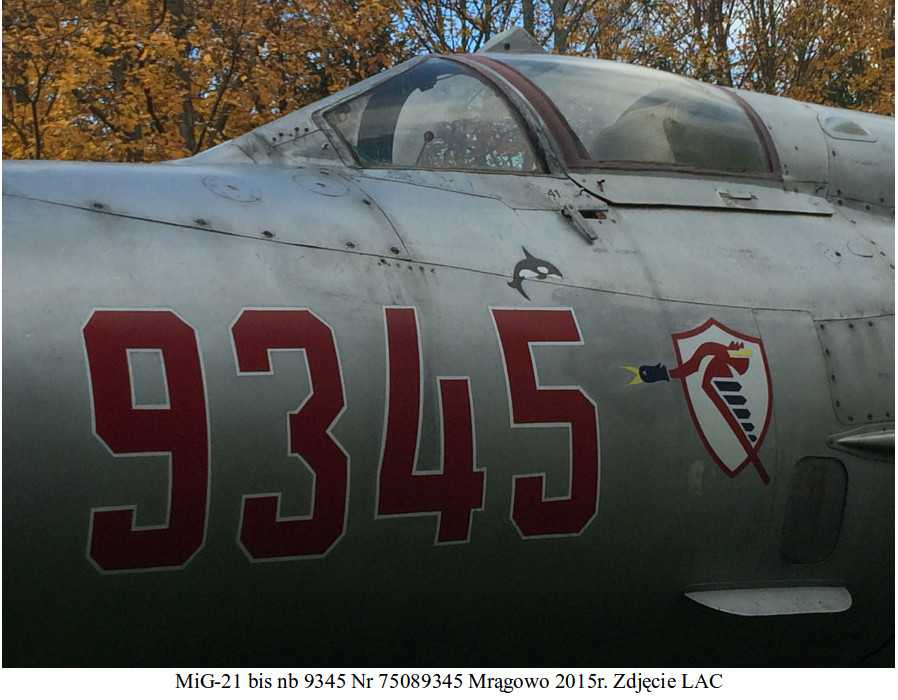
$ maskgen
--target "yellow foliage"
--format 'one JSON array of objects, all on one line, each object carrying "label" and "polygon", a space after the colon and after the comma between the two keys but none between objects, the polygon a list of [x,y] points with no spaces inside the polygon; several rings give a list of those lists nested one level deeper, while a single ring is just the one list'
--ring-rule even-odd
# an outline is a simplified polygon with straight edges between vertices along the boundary
[{"label": "yellow foliage", "polygon": [[404,57],[401,38],[391,28],[392,4],[386,0],[363,1],[327,0],[321,3],[296,0],[45,0],[36,4],[25,0],[10,0],[3,3],[3,157],[143,161],[179,158],[196,153],[379,71]]},{"label": "yellow foliage", "polygon": [[3,3],[3,157],[10,158],[152,161],[190,156],[378,72],[417,51],[474,51],[498,31],[520,24],[532,26],[534,35],[552,50],[641,63],[712,82],[888,114],[894,112],[894,37],[893,0],[541,0],[414,0],[114,0],[8,0]]}]

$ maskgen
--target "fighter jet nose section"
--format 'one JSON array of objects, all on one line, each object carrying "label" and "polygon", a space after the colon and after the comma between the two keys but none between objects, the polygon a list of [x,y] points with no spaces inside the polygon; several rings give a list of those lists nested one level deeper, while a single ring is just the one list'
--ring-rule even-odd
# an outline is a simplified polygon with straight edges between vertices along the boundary
[{"label": "fighter jet nose section", "polygon": [[894,120],[725,90],[637,66],[547,54],[520,29],[495,36],[479,54],[416,58],[192,158],[161,164],[17,163],[3,167],[3,545],[5,663],[13,666],[308,667],[691,667],[852,665],[882,653],[894,636],[894,193]]}]

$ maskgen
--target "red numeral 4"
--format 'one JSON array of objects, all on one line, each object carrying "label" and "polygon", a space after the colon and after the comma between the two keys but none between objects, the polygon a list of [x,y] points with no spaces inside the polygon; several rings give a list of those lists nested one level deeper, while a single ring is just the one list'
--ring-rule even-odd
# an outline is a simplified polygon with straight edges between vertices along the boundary
[{"label": "red numeral 4", "polygon": [[385,308],[388,368],[387,413],[385,435],[378,484],[378,515],[408,515],[436,513],[439,519],[436,543],[466,542],[470,536],[472,510],[483,506],[484,472],[475,469],[473,414],[468,378],[439,378],[443,453],[441,471],[415,472],[421,419],[422,371],[418,327],[415,308]]}]

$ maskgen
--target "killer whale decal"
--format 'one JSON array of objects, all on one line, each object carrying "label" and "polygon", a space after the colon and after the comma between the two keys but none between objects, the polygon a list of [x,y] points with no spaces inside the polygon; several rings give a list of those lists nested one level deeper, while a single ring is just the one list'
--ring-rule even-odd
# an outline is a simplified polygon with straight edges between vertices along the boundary
[{"label": "killer whale decal", "polygon": [[507,285],[519,291],[529,302],[530,298],[523,288],[522,284],[525,279],[532,279],[543,280],[549,277],[561,279],[563,276],[556,266],[547,261],[539,259],[531,255],[527,249],[522,246],[525,255],[525,259],[517,263],[513,272],[513,280],[507,283]]},{"label": "killer whale decal", "polygon": [[679,379],[695,426],[705,446],[722,470],[732,478],[749,464],[753,464],[765,486],[771,478],[757,454],[768,428],[772,410],[772,392],[768,364],[761,339],[737,332],[710,318],[704,324],[692,330],[671,335],[678,365],[670,370],[663,364],[621,367],[634,374],[631,385]]}]

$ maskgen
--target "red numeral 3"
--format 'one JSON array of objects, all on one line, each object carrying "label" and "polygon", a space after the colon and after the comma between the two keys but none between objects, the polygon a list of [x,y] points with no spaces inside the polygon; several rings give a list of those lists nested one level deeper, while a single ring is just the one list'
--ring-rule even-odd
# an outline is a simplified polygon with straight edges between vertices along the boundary
[{"label": "red numeral 3", "polygon": [[343,381],[332,329],[309,310],[244,310],[231,327],[238,367],[240,373],[268,373],[272,371],[269,353],[273,350],[303,350],[307,360],[311,393],[299,408],[289,416],[289,452],[303,459],[316,476],[311,516],[278,518],[280,495],[244,496],[240,541],[251,559],[324,556],[344,533],[348,493],[349,457],[329,431],[345,408]]}]

